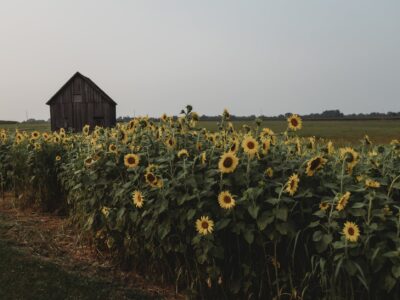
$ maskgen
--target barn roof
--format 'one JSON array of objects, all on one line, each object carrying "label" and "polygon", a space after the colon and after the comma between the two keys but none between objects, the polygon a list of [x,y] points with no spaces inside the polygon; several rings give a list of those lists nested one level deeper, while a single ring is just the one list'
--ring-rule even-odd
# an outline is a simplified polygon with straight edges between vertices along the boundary
[{"label": "barn roof", "polygon": [[53,100],[58,96],[61,91],[73,81],[76,77],[80,77],[88,84],[94,89],[101,93],[109,102],[115,105],[117,105],[117,103],[109,96],[99,87],[89,78],[85,76],[78,72],[76,72],[57,92],[45,103],[48,105],[50,105]]}]

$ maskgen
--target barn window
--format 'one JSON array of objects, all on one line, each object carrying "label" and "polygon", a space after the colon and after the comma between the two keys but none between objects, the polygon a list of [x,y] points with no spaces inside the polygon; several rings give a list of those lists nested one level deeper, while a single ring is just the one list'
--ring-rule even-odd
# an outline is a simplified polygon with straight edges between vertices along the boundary
[{"label": "barn window", "polygon": [[74,95],[73,98],[73,102],[77,103],[78,102],[82,102],[82,95]]}]

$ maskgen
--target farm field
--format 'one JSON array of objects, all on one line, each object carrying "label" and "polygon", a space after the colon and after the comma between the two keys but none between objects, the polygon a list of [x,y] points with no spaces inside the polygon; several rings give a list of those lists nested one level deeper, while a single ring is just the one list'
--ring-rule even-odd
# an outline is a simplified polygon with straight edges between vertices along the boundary
[{"label": "farm field", "polygon": [[[379,144],[388,144],[391,140],[400,138],[400,120],[348,120],[322,121],[306,121],[302,131],[297,134],[302,137],[314,136],[320,138],[329,139],[339,145],[352,144],[357,144],[367,134],[374,143]],[[19,129],[20,130],[32,131],[37,130],[42,132],[50,130],[50,123],[40,123],[36,124],[30,123],[22,123],[20,124],[0,124],[0,128],[11,130]],[[260,127],[266,127],[270,128],[277,133],[286,130],[286,121],[263,121]],[[219,130],[217,122],[211,121],[200,121],[196,127],[205,128],[211,131]],[[239,129],[244,125],[255,127],[254,122],[242,121],[233,122],[235,128]]]},{"label": "farm field", "polygon": [[[74,228],[77,239],[88,238],[92,247],[99,255],[112,257],[116,269],[122,267],[175,287],[175,291],[191,298],[218,299],[243,299],[255,294],[264,299],[284,299],[288,294],[293,299],[362,299],[395,299],[400,290],[400,262],[397,257],[400,246],[400,173],[400,142],[395,140],[385,145],[376,145],[367,138],[351,146],[336,145],[326,140],[316,141],[303,132],[312,122],[303,121],[296,114],[290,117],[283,128],[285,134],[274,134],[268,127],[240,129],[241,123],[231,126],[229,112],[223,112],[219,131],[205,123],[199,124],[211,128],[198,131],[198,116],[189,105],[182,118],[175,120],[165,115],[155,124],[144,118],[137,118],[113,128],[84,128],[81,133],[56,132],[44,134],[37,132],[0,132],[0,168],[1,192],[15,195],[15,206],[55,212],[64,211]],[[360,125],[357,134],[379,137],[378,130],[373,135]],[[345,131],[358,127],[353,123],[343,127]],[[276,132],[280,129],[264,122]]]}]

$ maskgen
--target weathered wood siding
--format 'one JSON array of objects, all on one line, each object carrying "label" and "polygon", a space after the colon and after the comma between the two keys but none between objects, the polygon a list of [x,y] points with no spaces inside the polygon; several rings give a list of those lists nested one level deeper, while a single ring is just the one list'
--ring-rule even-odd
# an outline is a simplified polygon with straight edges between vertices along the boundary
[{"label": "weathered wood siding", "polygon": [[76,131],[80,131],[85,124],[89,124],[92,128],[97,125],[105,127],[115,126],[116,122],[116,104],[112,101],[98,88],[86,78],[77,73],[67,83],[48,103],[50,105],[51,127],[53,131],[61,128],[70,129]]}]

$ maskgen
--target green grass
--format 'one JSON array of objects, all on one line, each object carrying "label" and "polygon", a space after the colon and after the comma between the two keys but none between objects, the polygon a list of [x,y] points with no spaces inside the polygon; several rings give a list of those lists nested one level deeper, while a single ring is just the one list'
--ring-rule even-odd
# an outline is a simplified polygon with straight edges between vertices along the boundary
[{"label": "green grass", "polygon": [[28,123],[8,124],[0,124],[0,128],[3,129],[3,128],[12,131],[18,129],[22,131],[28,131],[28,132],[36,130],[43,132],[44,131],[50,131],[50,123],[48,122],[45,122],[41,123]]},{"label": "green grass", "polygon": [[[336,120],[334,121],[303,121],[303,129],[297,133],[301,136],[314,136],[322,138],[330,139],[338,144],[352,144],[356,143],[363,138],[366,133],[374,143],[381,144],[389,143],[393,139],[400,139],[400,120]],[[0,125],[0,128],[5,128],[13,131],[17,128],[21,130],[31,131],[35,130],[42,131],[50,131],[50,123],[22,123],[20,124],[8,124]],[[262,127],[268,127],[277,132],[281,132],[285,130],[287,125],[286,121],[266,121],[262,122]],[[200,121],[198,127],[204,127],[212,131],[217,130],[217,122],[205,121]],[[236,121],[233,125],[238,129],[245,125],[254,126],[254,122],[242,121]]]},{"label": "green grass", "polygon": [[[330,139],[338,144],[356,143],[363,138],[365,134],[368,134],[370,138],[374,143],[379,144],[389,143],[393,139],[400,139],[400,120],[362,120],[358,121],[352,120],[339,120],[334,121],[303,121],[303,129],[296,133],[300,136],[317,136],[315,137]],[[285,131],[287,125],[286,121],[264,121],[261,126],[271,128],[275,133]],[[202,121],[198,126],[206,128],[210,130],[217,130],[217,122],[206,122]],[[237,121],[233,123],[237,130],[245,124],[252,126],[254,126],[254,122]]]},{"label": "green grass", "polygon": [[137,291],[126,290],[122,285],[106,282],[102,280],[88,277],[83,274],[76,274],[70,273],[64,270],[56,264],[38,259],[18,249],[9,241],[2,240],[2,232],[5,228],[0,214],[0,299],[69,299],[153,299]]}]

